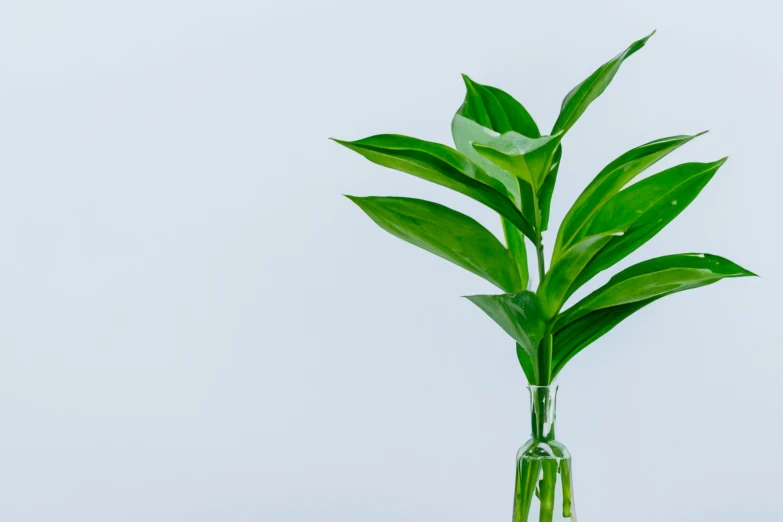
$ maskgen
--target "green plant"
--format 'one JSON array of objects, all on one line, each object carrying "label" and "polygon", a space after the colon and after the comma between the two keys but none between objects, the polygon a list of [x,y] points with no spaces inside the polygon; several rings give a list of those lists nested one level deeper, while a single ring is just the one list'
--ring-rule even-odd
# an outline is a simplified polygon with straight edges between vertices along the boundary
[{"label": "green plant", "polygon": [[[648,260],[621,271],[608,282],[563,312],[567,299],[593,277],[623,259],[653,237],[691,203],[727,158],[709,163],[683,163],[631,184],[649,166],[703,133],[673,136],[651,141],[622,154],[599,173],[570,208],[558,231],[548,271],[545,266],[543,233],[548,227],[550,205],[560,165],[563,137],[594,100],[606,89],[625,59],[643,47],[652,34],[637,41],[603,65],[567,94],[550,135],[544,137],[525,107],[501,89],[479,84],[463,75],[467,91],[464,101],[451,122],[455,148],[402,135],[378,135],[351,142],[334,140],[374,162],[448,187],[488,206],[501,216],[505,238],[505,245],[474,219],[436,203],[412,198],[348,196],[382,228],[400,238],[444,258],[488,280],[506,293],[499,295],[468,296],[517,342],[517,356],[530,384],[550,384],[571,358],[637,310],[666,295],[714,283],[722,278],[755,275],[724,258],[707,254],[676,254]],[[526,239],[533,245],[540,283],[535,292],[530,290]]]},{"label": "green plant", "polygon": [[[637,181],[647,168],[701,134],[672,136],[645,143],[619,156],[599,173],[571,206],[557,233],[548,271],[545,264],[543,234],[548,228],[551,201],[560,166],[563,137],[594,100],[604,92],[625,59],[643,47],[651,35],[636,42],[597,70],[567,94],[550,135],[542,135],[532,117],[518,101],[499,89],[479,84],[464,76],[467,94],[451,123],[455,148],[400,135],[378,135],[352,142],[335,140],[377,164],[396,169],[447,187],[483,203],[501,215],[505,244],[472,218],[436,203],[410,198],[348,196],[382,228],[400,238],[444,258],[490,281],[506,293],[468,297],[516,341],[517,357],[530,385],[532,437],[518,452],[513,521],[527,521],[538,498],[540,522],[553,522],[558,473],[562,482],[562,517],[575,521],[569,451],[554,439],[554,407],[556,388],[549,386],[571,358],[633,313],[664,296],[713,283],[725,278],[755,275],[726,259],[710,254],[674,254],[644,261],[618,272],[608,282],[563,311],[565,303],[580,287],[642,246],[687,208],[727,159],[706,163],[684,163]],[[534,248],[539,285],[531,291],[526,241]]]}]

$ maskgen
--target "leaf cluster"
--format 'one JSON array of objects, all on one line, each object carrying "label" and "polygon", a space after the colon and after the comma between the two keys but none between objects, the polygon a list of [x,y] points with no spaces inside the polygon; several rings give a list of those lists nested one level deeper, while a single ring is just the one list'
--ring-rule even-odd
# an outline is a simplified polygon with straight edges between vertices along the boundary
[{"label": "leaf cluster", "polygon": [[[466,96],[451,123],[454,148],[408,136],[384,134],[353,141],[334,140],[377,164],[447,187],[486,205],[500,215],[504,233],[503,242],[472,218],[440,204],[424,200],[398,197],[348,197],[385,231],[447,260],[491,282],[505,293],[498,295],[478,295],[468,297],[517,342],[517,356],[530,384],[549,385],[571,358],[636,311],[658,299],[677,292],[708,285],[728,277],[755,275],[719,255],[689,253],[669,255],[641,262],[617,273],[604,285],[564,310],[569,297],[592,278],[621,261],[657,234],[694,200],[727,159],[704,163],[684,163],[639,179],[653,164],[700,135],[677,135],[654,140],[622,154],[600,171],[572,205],[557,232],[548,270],[545,262],[543,234],[548,228],[551,203],[563,153],[563,138],[593,101],[603,93],[626,59],[644,46],[652,34],[633,43],[568,92],[550,134],[542,135],[534,119],[522,104],[501,89],[477,83],[465,75]],[[532,289],[527,248],[534,249],[539,285]]]}]

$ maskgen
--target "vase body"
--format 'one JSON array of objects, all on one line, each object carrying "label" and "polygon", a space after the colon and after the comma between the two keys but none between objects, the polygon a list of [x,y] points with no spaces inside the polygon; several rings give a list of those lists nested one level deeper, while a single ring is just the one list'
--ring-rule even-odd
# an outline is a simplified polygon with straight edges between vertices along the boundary
[{"label": "vase body", "polygon": [[517,452],[516,481],[512,522],[577,522],[573,496],[572,470],[570,454],[564,445],[555,440],[555,426],[557,385],[547,386],[529,386],[531,419],[531,437]]}]

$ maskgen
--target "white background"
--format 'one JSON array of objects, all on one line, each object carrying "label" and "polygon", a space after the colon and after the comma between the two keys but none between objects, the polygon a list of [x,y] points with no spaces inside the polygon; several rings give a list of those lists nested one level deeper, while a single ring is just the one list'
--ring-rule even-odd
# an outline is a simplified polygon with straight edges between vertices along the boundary
[{"label": "white background", "polygon": [[528,435],[526,391],[510,339],[461,295],[496,292],[487,282],[382,232],[341,194],[414,196],[446,203],[500,231],[492,212],[440,187],[377,166],[327,140],[393,132],[450,143],[449,121],[465,95],[460,72],[513,94],[549,129],[565,93],[605,61],[654,28],[659,33],[623,66],[614,82],[567,136],[553,208],[555,226],[586,184],[610,160],[636,145],[662,136],[712,130],[656,166],[731,157],[702,194],[675,222],[621,265],[668,253],[703,251],[726,256],[763,277],[728,281],[665,299],[640,312],[574,359],[561,376],[558,435],[574,454],[575,497],[582,522],[781,521],[781,454],[781,192],[781,3],[774,1],[549,2],[432,0],[366,1],[227,1],[6,2],[0,10],[0,487],[0,521],[472,522],[510,519],[515,453]]}]

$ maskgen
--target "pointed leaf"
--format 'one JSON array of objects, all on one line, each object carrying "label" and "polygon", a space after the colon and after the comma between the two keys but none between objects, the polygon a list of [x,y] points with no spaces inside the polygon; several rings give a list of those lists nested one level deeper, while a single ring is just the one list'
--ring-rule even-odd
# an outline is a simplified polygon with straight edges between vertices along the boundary
[{"label": "pointed leaf", "polygon": [[694,200],[724,162],[726,158],[712,163],[689,163],[676,166],[649,177],[621,191],[608,201],[589,224],[587,230],[590,235],[606,230],[622,229],[626,231],[623,236],[615,238],[599,251],[583,271],[571,291],[574,291],[595,275],[618,262],[647,242],[672,221]]},{"label": "pointed leaf", "polygon": [[539,191],[539,205],[541,216],[541,232],[546,231],[548,227],[550,213],[551,201],[553,194],[560,165],[562,154],[562,145],[559,145],[554,155],[549,173]]},{"label": "pointed leaf", "polygon": [[560,372],[567,362],[583,349],[608,332],[630,315],[657,299],[656,297],[644,300],[594,311],[566,325],[555,331],[553,342],[554,346],[553,353],[553,378]]},{"label": "pointed leaf", "polygon": [[609,282],[580,301],[558,317],[555,326],[556,332],[593,311],[647,300],[714,283],[724,278],[756,275],[724,258],[708,254],[678,254],[651,259],[632,266],[615,275]]},{"label": "pointed leaf", "polygon": [[527,288],[529,281],[529,273],[528,262],[525,243],[523,234],[504,219],[502,219],[504,233],[509,250],[513,258],[519,274],[520,282],[520,288],[517,290],[523,290]]},{"label": "pointed leaf", "polygon": [[623,233],[619,231],[612,231],[588,237],[568,249],[558,261],[552,265],[539,287],[538,291],[545,317],[550,318],[554,317],[563,305],[568,296],[570,287],[593,256],[606,244],[616,236]]},{"label": "pointed leaf", "polygon": [[673,151],[703,133],[692,136],[673,136],[653,141],[635,148],[625,153],[613,161],[600,172],[582,193],[566,215],[559,229],[552,259],[557,259],[561,252],[586,235],[585,226],[596,213],[600,211],[603,205],[642,172]]},{"label": "pointed leaf", "polygon": [[491,185],[498,182],[489,176],[462,154],[444,145],[399,135],[379,135],[352,142],[334,140],[357,152],[374,163],[405,172],[452,189],[476,200],[491,208],[507,219],[528,237],[535,237],[535,232],[531,224],[527,222],[519,209],[501,192]]},{"label": "pointed leaf", "polygon": [[614,77],[624,60],[629,57],[644,46],[648,40],[654,33],[633,43],[624,51],[600,67],[585,80],[574,88],[564,99],[559,116],[554,126],[552,133],[569,130],[592,102],[602,94]]},{"label": "pointed leaf", "polygon": [[535,138],[541,136],[536,123],[524,107],[516,100],[502,90],[472,81],[468,76],[462,75],[466,86],[466,99],[457,113],[483,126],[500,133],[508,132],[512,130],[524,135]]},{"label": "pointed leaf", "polygon": [[[484,144],[491,143],[501,135],[496,132],[483,126],[457,113],[452,120],[452,134],[457,150],[465,155],[489,175],[502,184],[503,192],[514,202],[516,207],[522,209],[522,213],[530,224],[535,221],[535,215],[531,208],[523,207],[520,192],[520,183],[515,176],[499,167],[476,152],[472,146],[473,142]],[[529,277],[528,273],[526,249],[522,233],[504,219],[503,226],[508,246],[517,263],[524,286],[526,287]]]},{"label": "pointed leaf", "polygon": [[532,361],[537,361],[537,347],[544,335],[546,326],[538,297],[535,293],[527,291],[517,293],[498,295],[476,295],[466,297],[480,308],[513,338],[517,341],[528,355]]},{"label": "pointed leaf", "polygon": [[532,355],[526,351],[519,343],[516,343],[516,351],[518,360],[524,372],[527,379],[530,384],[538,384],[538,366]]},{"label": "pointed leaf", "polygon": [[347,196],[355,203],[374,221],[385,230],[395,236],[443,258],[489,281],[505,291],[512,292],[524,289],[520,280],[518,269],[509,252],[492,233],[470,217],[436,203],[412,198],[380,197],[361,197]]},{"label": "pointed leaf", "polygon": [[529,184],[537,191],[542,185],[551,168],[556,151],[562,138],[562,134],[537,138],[529,138],[515,132],[507,132],[486,145],[473,142],[473,147],[478,153],[504,170],[508,171]]},{"label": "pointed leaf", "polygon": [[473,148],[472,143],[487,145],[499,138],[500,134],[469,119],[457,113],[452,120],[452,136],[457,150],[477,165],[489,176],[498,181],[491,186],[506,194],[519,208],[521,203],[518,179],[512,174],[502,169],[481,155]]}]

